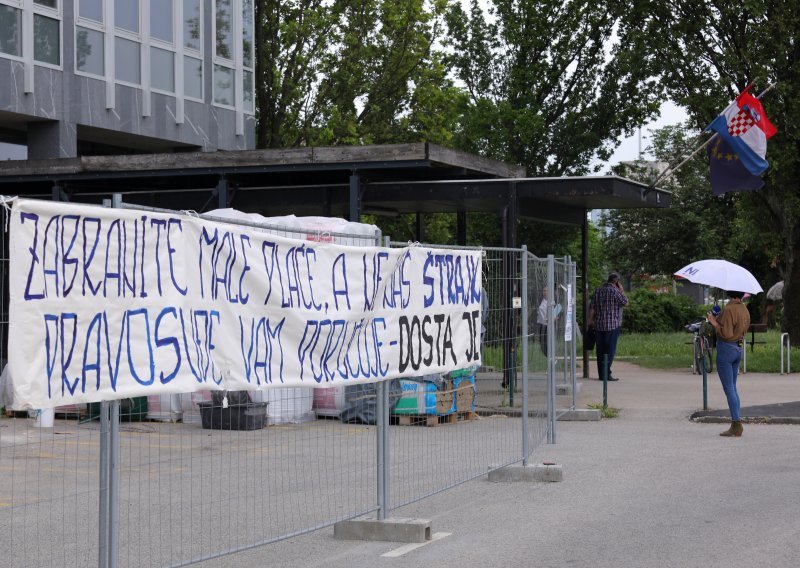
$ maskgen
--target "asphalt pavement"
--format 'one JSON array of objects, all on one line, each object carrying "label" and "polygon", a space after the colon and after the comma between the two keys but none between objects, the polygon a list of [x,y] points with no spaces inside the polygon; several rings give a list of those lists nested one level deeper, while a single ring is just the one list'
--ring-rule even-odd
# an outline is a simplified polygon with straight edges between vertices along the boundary
[{"label": "asphalt pavement", "polygon": [[[739,391],[749,419],[741,438],[723,438],[718,435],[725,426],[691,419],[694,414],[703,411],[703,378],[683,369],[668,371],[645,370],[630,363],[616,361],[613,374],[622,380],[608,384],[608,404],[620,410],[618,417],[597,422],[558,422],[555,443],[536,450],[532,462],[552,461],[562,465],[565,479],[559,483],[490,483],[485,476],[393,512],[392,516],[431,519],[434,540],[414,549],[399,543],[334,540],[332,527],[210,562],[203,566],[275,567],[478,566],[622,568],[627,567],[750,567],[793,568],[800,564],[800,459],[800,424],[782,424],[776,419],[800,417],[800,374],[780,375],[750,373],[739,375]],[[707,379],[708,407],[721,420],[727,415],[726,401],[716,374]],[[595,379],[581,379],[577,407],[602,401],[602,382]],[[559,397],[559,407],[569,403],[572,397]]]}]

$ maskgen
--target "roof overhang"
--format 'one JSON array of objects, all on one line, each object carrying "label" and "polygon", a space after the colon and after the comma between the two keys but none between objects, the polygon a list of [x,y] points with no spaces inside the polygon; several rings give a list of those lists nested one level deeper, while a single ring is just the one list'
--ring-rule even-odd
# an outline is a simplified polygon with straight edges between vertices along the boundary
[{"label": "roof overhang", "polygon": [[230,204],[238,209],[272,215],[282,214],[347,216],[351,209],[355,182],[361,212],[389,215],[420,212],[501,212],[514,203],[517,216],[549,222],[583,224],[587,210],[670,206],[671,193],[617,176],[526,178],[524,168],[427,143],[391,145],[324,147],[222,152],[201,152],[113,156],[87,156],[68,159],[0,162],[0,194],[51,197],[55,186],[76,201],[95,202],[114,193],[122,193],[126,201],[174,209],[195,209],[199,211],[216,204],[211,192],[224,180],[234,197]]}]

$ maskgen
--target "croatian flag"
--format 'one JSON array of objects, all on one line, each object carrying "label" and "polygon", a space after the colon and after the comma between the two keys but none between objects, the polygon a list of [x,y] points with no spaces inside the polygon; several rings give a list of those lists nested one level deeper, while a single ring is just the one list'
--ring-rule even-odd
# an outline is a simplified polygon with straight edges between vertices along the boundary
[{"label": "croatian flag", "polygon": [[758,176],[767,169],[768,163],[765,158],[767,142],[777,131],[768,119],[759,100],[748,92],[749,87],[737,97],[736,101],[724,110],[706,129],[715,131],[727,145],[739,158],[742,165],[753,175]]}]

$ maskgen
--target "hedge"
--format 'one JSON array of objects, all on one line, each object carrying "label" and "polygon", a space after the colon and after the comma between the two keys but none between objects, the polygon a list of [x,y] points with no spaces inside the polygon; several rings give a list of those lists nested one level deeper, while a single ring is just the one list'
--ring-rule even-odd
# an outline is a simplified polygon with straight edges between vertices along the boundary
[{"label": "hedge", "polygon": [[634,290],[628,293],[629,305],[624,309],[622,331],[641,333],[682,331],[685,325],[697,321],[704,316],[706,307],[697,304],[687,296],[657,293],[643,288]]}]

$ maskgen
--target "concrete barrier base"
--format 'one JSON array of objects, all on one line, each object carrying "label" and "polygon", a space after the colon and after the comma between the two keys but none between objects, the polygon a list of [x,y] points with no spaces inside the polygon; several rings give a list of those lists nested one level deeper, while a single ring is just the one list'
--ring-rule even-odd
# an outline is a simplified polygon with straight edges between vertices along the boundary
[{"label": "concrete barrier base", "polygon": [[576,409],[568,410],[558,416],[559,421],[601,421],[601,409],[586,409]]},{"label": "concrete barrier base", "polygon": [[519,481],[534,482],[559,482],[563,480],[563,469],[561,464],[531,464],[526,466],[520,465],[513,465],[490,471],[488,475],[489,481],[494,482],[515,482]]},{"label": "concrete barrier base", "polygon": [[419,543],[431,540],[431,521],[423,519],[395,518],[380,520],[373,518],[340,521],[334,525],[334,538],[340,540],[359,540]]},{"label": "concrete barrier base", "polygon": [[[555,387],[556,391],[556,395],[562,396],[567,395],[572,395],[573,391],[573,387],[571,383],[567,383],[565,384],[557,384]],[[581,389],[582,384],[578,382],[575,386],[575,394],[579,393]]]}]

